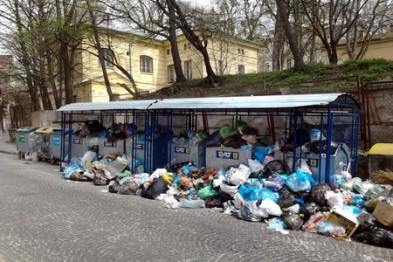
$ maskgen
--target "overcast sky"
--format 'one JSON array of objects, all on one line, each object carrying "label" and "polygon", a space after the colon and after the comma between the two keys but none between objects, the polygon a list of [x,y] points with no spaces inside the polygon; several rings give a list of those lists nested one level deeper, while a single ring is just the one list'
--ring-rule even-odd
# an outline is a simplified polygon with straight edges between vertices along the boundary
[{"label": "overcast sky", "polygon": [[213,1],[209,0],[185,0],[185,1],[197,6],[200,5],[204,6],[208,6],[212,4],[211,2]]}]

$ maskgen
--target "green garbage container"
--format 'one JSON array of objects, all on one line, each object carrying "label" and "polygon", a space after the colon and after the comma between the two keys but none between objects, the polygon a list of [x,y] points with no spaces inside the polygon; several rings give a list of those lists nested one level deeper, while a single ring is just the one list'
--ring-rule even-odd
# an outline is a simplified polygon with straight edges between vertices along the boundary
[{"label": "green garbage container", "polygon": [[16,146],[18,151],[18,154],[20,159],[24,158],[25,154],[29,152],[31,152],[29,153],[35,152],[35,139],[34,132],[39,128],[35,127],[25,127],[21,128],[18,128],[15,133],[16,142]]}]

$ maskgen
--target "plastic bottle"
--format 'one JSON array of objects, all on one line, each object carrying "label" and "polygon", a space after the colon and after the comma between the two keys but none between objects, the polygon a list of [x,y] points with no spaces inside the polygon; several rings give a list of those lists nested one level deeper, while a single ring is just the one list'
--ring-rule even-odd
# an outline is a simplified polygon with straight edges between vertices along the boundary
[{"label": "plastic bottle", "polygon": [[33,152],[32,151],[31,156],[33,162],[37,162],[38,161],[38,157],[36,152]]},{"label": "plastic bottle", "polygon": [[196,200],[180,199],[180,207],[185,208],[205,208],[205,201],[200,199]]}]

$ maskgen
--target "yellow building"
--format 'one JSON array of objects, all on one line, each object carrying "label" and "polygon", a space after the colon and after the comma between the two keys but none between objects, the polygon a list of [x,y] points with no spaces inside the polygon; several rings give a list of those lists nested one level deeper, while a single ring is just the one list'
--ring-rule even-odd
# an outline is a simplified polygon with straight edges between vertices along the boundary
[{"label": "yellow building", "polygon": [[[393,31],[387,33],[375,35],[369,44],[366,52],[363,58],[364,59],[383,58],[389,60],[393,60]],[[345,61],[350,60],[346,48],[346,44],[344,40],[343,42],[338,45],[337,50],[338,60],[338,64],[342,64]],[[323,54],[322,61],[325,63],[329,63],[326,52]],[[359,47],[361,44],[359,42]]]},{"label": "yellow building", "polygon": [[[102,48],[110,46],[111,48],[104,49],[105,56],[115,61],[131,74],[140,92],[153,92],[169,85],[175,81],[175,75],[169,40],[154,39],[139,35],[114,31],[109,35],[105,35],[106,41],[102,43]],[[260,46],[255,43],[231,37],[215,36],[210,38],[208,42],[208,48],[211,64],[216,73],[220,75],[227,74],[235,74],[254,73],[258,71],[258,54]],[[74,93],[76,102],[96,102],[109,100],[104,82],[103,75],[95,50],[86,39],[77,58],[77,67],[74,79]],[[177,39],[180,56],[184,73],[187,79],[196,79],[206,77],[206,72],[202,55],[187,40],[184,35],[180,35]],[[130,94],[121,86],[126,85],[131,87],[131,83],[123,73],[110,62],[105,62],[113,93],[121,100],[131,98]]]}]

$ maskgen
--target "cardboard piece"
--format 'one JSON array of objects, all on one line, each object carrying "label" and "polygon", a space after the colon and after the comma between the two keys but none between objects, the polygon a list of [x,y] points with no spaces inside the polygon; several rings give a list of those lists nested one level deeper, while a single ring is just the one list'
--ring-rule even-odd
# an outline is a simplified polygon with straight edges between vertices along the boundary
[{"label": "cardboard piece", "polygon": [[359,223],[356,217],[340,209],[333,208],[329,214],[327,218],[328,221],[337,224],[344,226],[346,233],[345,239],[349,239],[356,230],[359,225]]},{"label": "cardboard piece", "polygon": [[393,228],[393,206],[383,202],[378,202],[378,203],[374,211],[373,210],[373,215],[377,220],[379,222],[384,225],[388,227]]}]

